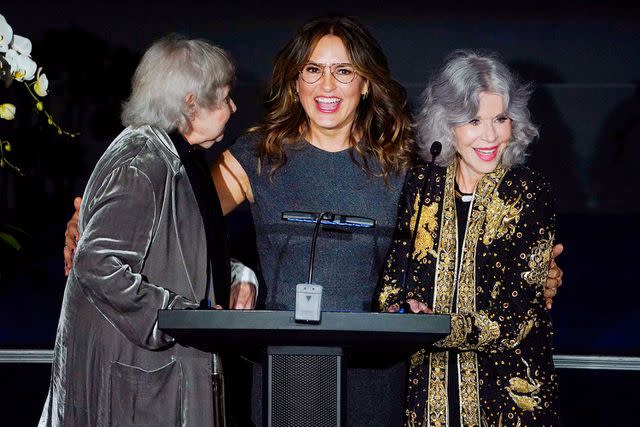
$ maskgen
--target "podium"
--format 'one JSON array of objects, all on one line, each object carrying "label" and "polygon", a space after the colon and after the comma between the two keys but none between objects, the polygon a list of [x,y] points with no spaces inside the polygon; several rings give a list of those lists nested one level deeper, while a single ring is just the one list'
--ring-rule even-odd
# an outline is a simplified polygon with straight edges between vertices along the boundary
[{"label": "podium", "polygon": [[379,313],[323,312],[319,324],[295,323],[293,311],[227,310],[158,310],[158,328],[175,338],[180,344],[211,352],[222,351],[265,350],[263,385],[263,425],[272,427],[289,426],[344,426],[346,418],[345,408],[346,396],[346,355],[365,355],[370,352],[394,354],[399,361],[416,349],[426,346],[450,333],[450,315],[422,315]]}]

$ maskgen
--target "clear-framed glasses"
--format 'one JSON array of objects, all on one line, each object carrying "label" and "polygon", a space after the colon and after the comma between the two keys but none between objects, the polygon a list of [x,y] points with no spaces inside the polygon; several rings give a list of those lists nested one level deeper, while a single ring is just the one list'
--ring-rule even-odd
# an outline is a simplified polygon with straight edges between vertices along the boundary
[{"label": "clear-framed glasses", "polygon": [[313,84],[319,81],[324,74],[326,68],[328,67],[331,74],[338,82],[345,84],[351,83],[355,78],[357,74],[352,64],[346,63],[341,63],[323,64],[310,62],[304,65],[299,73],[303,81],[309,84]]}]

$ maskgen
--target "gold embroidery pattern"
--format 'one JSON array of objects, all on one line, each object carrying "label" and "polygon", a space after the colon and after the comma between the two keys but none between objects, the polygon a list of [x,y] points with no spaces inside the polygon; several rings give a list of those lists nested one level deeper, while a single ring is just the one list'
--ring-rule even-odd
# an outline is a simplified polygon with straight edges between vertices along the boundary
[{"label": "gold embroidery pattern", "polygon": [[497,281],[494,285],[490,294],[491,296],[491,298],[496,299],[498,296],[500,292],[500,290],[501,282]]},{"label": "gold embroidery pattern", "polygon": [[440,235],[439,239],[438,248],[439,255],[436,267],[436,272],[433,307],[435,313],[447,313],[451,312],[453,297],[455,280],[456,262],[457,228],[455,209],[454,183],[455,171],[455,167],[451,166],[447,168],[445,182],[445,189],[444,194]]},{"label": "gold embroidery pattern", "polygon": [[527,379],[516,377],[509,378],[509,384],[506,388],[509,395],[519,408],[525,411],[532,411],[540,408],[541,399],[538,395],[543,384],[531,377],[529,365],[523,358],[522,360],[526,367]]},{"label": "gold embroidery pattern", "polygon": [[434,343],[434,346],[446,348],[455,348],[459,347],[464,343],[469,332],[471,332],[471,325],[466,317],[452,312],[451,317],[451,333],[446,337]]},{"label": "gold embroidery pattern", "polygon": [[516,200],[511,203],[505,203],[496,191],[487,209],[487,219],[483,239],[483,243],[488,246],[495,240],[507,235],[511,236],[515,233],[516,225],[520,220],[520,214],[523,208],[520,194]]},{"label": "gold embroidery pattern", "polygon": [[410,360],[411,366],[415,367],[418,366],[422,365],[424,362],[425,355],[425,351],[424,349],[420,349],[420,350],[412,354]]},{"label": "gold embroidery pattern", "polygon": [[516,348],[522,341],[530,332],[533,328],[535,324],[535,319],[529,319],[529,320],[520,324],[519,329],[518,336],[512,339],[508,340],[503,340],[502,344],[505,348],[512,349]]},{"label": "gold embroidery pattern", "polygon": [[549,233],[548,238],[544,238],[538,241],[534,246],[531,253],[528,257],[528,265],[530,270],[522,273],[523,278],[529,285],[544,285],[547,277],[550,263],[551,251],[552,244],[554,237],[552,233]]},{"label": "gold embroidery pattern", "polygon": [[449,352],[435,352],[430,355],[429,372],[429,384],[428,405],[424,416],[429,418],[422,425],[429,426],[434,426],[443,427],[448,426],[447,414],[448,412],[447,375],[447,371]]},{"label": "gold embroidery pattern", "polygon": [[[390,285],[386,285],[381,291],[379,296],[379,300],[380,306],[386,309],[388,306],[388,300],[393,296],[395,296],[402,290],[398,287]],[[395,279],[392,283],[396,283]]]},{"label": "gold embroidery pattern", "polygon": [[479,332],[477,345],[475,346],[477,349],[481,349],[488,344],[496,340],[500,335],[500,327],[498,323],[490,319],[488,315],[484,312],[480,311],[474,315],[475,325]]},{"label": "gold embroidery pattern", "polygon": [[[463,249],[463,256],[460,277],[458,281],[458,293],[457,306],[460,313],[470,313],[476,311],[476,285],[475,280],[476,248],[481,235],[487,212],[494,194],[507,170],[499,165],[493,172],[483,177],[476,188],[475,198],[470,208],[471,212],[467,227]],[[479,368],[476,355],[470,352],[460,354],[459,358],[460,380],[460,405],[464,426],[480,426]],[[499,328],[485,316],[475,316],[476,327],[480,329],[479,339],[490,341],[496,339],[499,334]]]},{"label": "gold embroidery pattern", "polygon": [[[419,221],[414,250],[412,256],[420,262],[424,263],[428,254],[430,254],[437,259],[437,254],[434,250],[434,237],[437,226],[436,216],[439,206],[436,201],[428,205],[424,205],[422,209]],[[421,194],[418,192],[415,199],[413,208],[414,214],[412,215],[410,224],[412,234],[415,229],[416,218],[418,213]]]},{"label": "gold embroidery pattern", "polygon": [[480,426],[480,411],[478,381],[478,364],[476,352],[463,352],[458,355],[459,362],[460,378],[459,388],[461,419],[462,417],[462,425],[466,427],[473,427]]},{"label": "gold embroidery pattern", "polygon": [[[486,313],[482,312],[472,313],[451,314],[451,332],[448,336],[433,344],[439,347],[453,347],[462,350],[480,350],[485,346],[496,340],[500,335],[500,328],[499,323],[492,321]],[[478,332],[477,343],[468,343],[467,338],[473,331],[474,325]]]},{"label": "gold embroidery pattern", "polygon": [[492,195],[506,173],[506,169],[499,165],[492,173],[484,176],[478,184],[476,191],[476,197],[470,208],[471,214],[468,223],[464,241],[462,266],[458,283],[458,311],[463,312],[471,312],[475,311],[475,298],[476,294],[475,283],[475,270],[476,248],[481,234],[487,211],[487,207],[491,204],[492,199]]},{"label": "gold embroidery pattern", "polygon": [[[450,165],[447,169],[443,202],[440,234],[438,245],[438,252],[439,256],[436,265],[436,273],[433,301],[434,313],[450,313],[452,306],[455,280],[456,260],[457,228],[455,210],[454,186],[455,167]],[[448,352],[432,353],[430,358],[427,396],[428,402],[428,407],[425,413],[426,419],[423,425],[436,426],[448,426],[447,415],[448,408],[447,385],[447,358]],[[464,331],[463,327],[454,327],[452,323],[452,332]]]}]

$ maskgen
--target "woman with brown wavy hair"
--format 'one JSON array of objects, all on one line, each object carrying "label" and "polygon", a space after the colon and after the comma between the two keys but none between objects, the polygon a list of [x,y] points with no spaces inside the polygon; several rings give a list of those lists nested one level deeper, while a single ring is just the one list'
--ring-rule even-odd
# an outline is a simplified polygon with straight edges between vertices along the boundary
[{"label": "woman with brown wavy hair", "polygon": [[333,16],[313,19],[302,27],[276,58],[263,121],[238,140],[212,170],[225,211],[232,211],[241,201],[249,200],[255,223],[259,257],[266,286],[263,295],[267,308],[290,309],[294,307],[295,284],[304,281],[311,233],[307,225],[296,226],[283,223],[280,214],[285,210],[328,211],[372,217],[378,225],[373,229],[344,232],[329,231],[319,234],[316,280],[323,285],[323,308],[331,310],[369,311],[378,277],[390,240],[400,188],[413,156],[413,138],[404,88],[391,77],[385,56],[377,42],[365,28],[351,17]]},{"label": "woman with brown wavy hair", "polygon": [[[322,310],[371,311],[375,289],[390,242],[397,210],[397,204],[405,173],[413,157],[413,137],[404,88],[391,77],[386,58],[378,43],[364,27],[352,18],[333,16],[313,19],[302,26],[294,37],[279,53],[276,58],[263,121],[235,143],[212,170],[224,211],[230,211],[245,199],[249,201],[255,225],[258,254],[265,285],[261,292],[262,306],[268,309],[291,310],[295,307],[295,285],[305,282],[312,230],[311,225],[283,223],[281,213],[289,210],[319,212],[326,211],[368,217],[376,220],[376,228],[348,230],[325,229],[318,236],[314,281],[323,286]],[[404,383],[387,370],[349,369],[347,376],[347,425],[399,425],[402,419],[401,406]],[[403,366],[395,367],[395,375],[404,376]],[[254,403],[254,420],[258,422],[260,412]],[[254,382],[254,398],[260,390]]]},{"label": "woman with brown wavy hair", "polygon": [[[338,149],[348,146],[354,149],[354,154],[359,154],[364,162],[373,161],[380,165],[382,177],[404,171],[412,160],[412,144],[411,127],[406,108],[406,92],[400,84],[391,78],[386,58],[379,45],[367,30],[351,18],[337,17],[316,19],[304,26],[295,38],[291,40],[279,54],[275,63],[269,96],[266,104],[267,112],[261,125],[253,129],[265,136],[259,144],[259,156],[270,161],[272,174],[287,160],[284,146],[299,143],[301,138],[310,138],[309,144],[315,144],[312,133],[316,130],[313,114],[300,96],[300,89],[319,82],[305,82],[305,76],[312,73],[318,79],[324,77],[340,89],[353,83],[362,85],[361,99],[354,105],[353,115],[345,124],[345,132],[330,138],[329,144]],[[349,62],[342,63],[348,66],[325,74],[319,69],[308,68],[312,56],[320,41],[326,42],[331,39],[342,46]],[[349,76],[356,82],[341,82],[337,73]],[[360,165],[364,172],[371,174],[373,170],[365,163]],[[330,87],[325,93],[332,92]],[[329,115],[333,112],[322,111]]]}]

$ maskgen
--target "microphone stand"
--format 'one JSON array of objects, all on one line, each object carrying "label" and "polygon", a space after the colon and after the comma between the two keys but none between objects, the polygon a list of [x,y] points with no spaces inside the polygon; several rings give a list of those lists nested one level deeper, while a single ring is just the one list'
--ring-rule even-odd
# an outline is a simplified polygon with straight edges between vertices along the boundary
[{"label": "microphone stand", "polygon": [[409,273],[413,266],[413,256],[412,256],[415,246],[415,242],[417,237],[419,224],[427,189],[427,185],[433,175],[433,171],[436,157],[441,153],[442,146],[439,141],[434,141],[430,147],[431,161],[427,163],[428,170],[428,174],[426,174],[419,196],[419,204],[409,249],[406,269],[402,277],[402,285],[401,289],[403,301],[399,308],[398,313],[411,313],[410,307],[406,300],[407,293],[406,280]]},{"label": "microphone stand", "polygon": [[308,272],[308,279],[307,283],[312,284],[313,273],[315,253],[316,249],[317,238],[323,218],[326,216],[330,216],[334,215],[330,212],[326,211],[320,213],[315,224],[314,231],[312,237],[311,253],[310,254]]},{"label": "microphone stand", "polygon": [[324,211],[319,214],[315,212],[291,211],[286,211],[282,213],[282,219],[287,221],[315,223],[311,245],[311,251],[309,259],[308,280],[306,283],[300,283],[296,285],[295,322],[310,323],[320,323],[321,310],[322,286],[313,283],[314,262],[316,249],[317,239],[321,225],[323,224],[341,227],[355,227],[364,228],[375,227],[375,220],[368,218],[349,215],[336,214],[328,211]]}]

